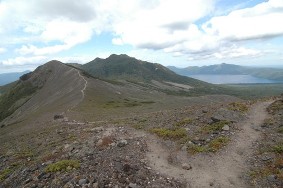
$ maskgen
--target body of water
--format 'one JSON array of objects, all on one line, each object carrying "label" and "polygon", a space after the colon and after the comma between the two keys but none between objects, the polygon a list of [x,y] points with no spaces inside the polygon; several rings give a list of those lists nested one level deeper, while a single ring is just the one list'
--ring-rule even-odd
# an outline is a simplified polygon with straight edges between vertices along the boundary
[{"label": "body of water", "polygon": [[270,80],[262,78],[255,77],[250,75],[191,75],[188,77],[191,77],[200,80],[210,83],[215,84],[236,84],[261,83],[278,83],[278,81]]}]

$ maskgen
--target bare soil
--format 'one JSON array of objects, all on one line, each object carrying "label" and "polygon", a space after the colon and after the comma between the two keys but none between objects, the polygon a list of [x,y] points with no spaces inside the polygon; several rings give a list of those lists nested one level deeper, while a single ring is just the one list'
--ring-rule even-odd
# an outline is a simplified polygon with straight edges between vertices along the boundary
[{"label": "bare soil", "polygon": [[238,126],[241,130],[236,133],[232,138],[231,142],[220,152],[213,155],[202,154],[194,156],[188,156],[186,152],[179,151],[175,151],[178,159],[182,163],[189,163],[192,167],[190,171],[184,169],[180,166],[176,166],[168,163],[168,159],[171,155],[169,149],[164,147],[158,140],[152,136],[148,135],[146,139],[149,147],[149,152],[147,154],[147,158],[149,161],[152,168],[161,173],[166,175],[187,181],[187,187],[197,188],[208,187],[249,187],[245,178],[245,174],[248,170],[246,163],[255,151],[254,150],[253,143],[259,139],[260,135],[253,127],[256,126],[260,127],[267,115],[266,108],[272,102],[260,102],[253,105],[248,114],[248,119],[243,122],[238,123]]}]

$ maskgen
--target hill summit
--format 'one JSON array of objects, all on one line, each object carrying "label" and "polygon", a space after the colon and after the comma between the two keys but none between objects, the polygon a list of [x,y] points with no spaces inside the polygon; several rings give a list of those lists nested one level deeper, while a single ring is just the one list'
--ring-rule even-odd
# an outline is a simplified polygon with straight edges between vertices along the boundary
[{"label": "hill summit", "polygon": [[105,59],[97,58],[90,62],[79,67],[93,76],[105,79],[125,80],[140,81],[149,82],[152,80],[163,81],[167,81],[181,83],[188,83],[193,85],[202,83],[203,82],[193,79],[178,75],[169,69],[157,63],[152,63],[145,61],[139,60],[124,54],[120,55],[113,54]]}]

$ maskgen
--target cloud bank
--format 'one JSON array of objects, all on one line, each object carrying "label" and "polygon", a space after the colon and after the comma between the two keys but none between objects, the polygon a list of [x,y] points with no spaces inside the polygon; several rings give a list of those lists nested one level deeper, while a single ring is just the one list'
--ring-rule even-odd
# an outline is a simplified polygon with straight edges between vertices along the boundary
[{"label": "cloud bank", "polygon": [[157,50],[172,54],[172,56],[185,56],[188,60],[209,59],[220,59],[246,57],[258,57],[265,54],[265,52],[252,46],[244,46],[245,42],[263,40],[283,35],[283,25],[279,23],[283,20],[283,0],[271,0],[246,8],[232,10],[224,15],[213,15],[220,0],[155,0],[151,1],[139,0],[87,0],[83,1],[71,0],[1,0],[0,5],[0,39],[4,48],[0,48],[0,53],[6,53],[6,46],[14,45],[14,52],[17,57],[1,61],[4,65],[23,64],[43,60],[50,55],[55,55],[91,40],[94,36],[98,36],[102,33],[110,33],[113,37],[111,42],[115,45],[130,45],[138,49]]}]

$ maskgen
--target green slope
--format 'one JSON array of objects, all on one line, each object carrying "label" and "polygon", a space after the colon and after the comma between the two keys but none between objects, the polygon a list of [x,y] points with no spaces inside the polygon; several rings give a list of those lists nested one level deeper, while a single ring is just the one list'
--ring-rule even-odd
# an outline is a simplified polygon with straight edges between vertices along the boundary
[{"label": "green slope", "polygon": [[133,58],[126,55],[112,55],[105,59],[97,58],[90,62],[81,66],[80,68],[92,75],[92,76],[105,79],[124,80],[147,82],[154,80],[161,81],[167,81],[179,83],[183,83],[190,84],[194,86],[203,85],[201,84],[207,85],[211,85],[204,82],[195,79],[182,76],[178,75],[172,71],[165,67],[159,64],[155,63],[151,63]]},{"label": "green slope", "polygon": [[33,93],[34,94],[38,88],[29,81],[18,81],[18,82],[13,85],[13,86],[9,88],[9,90],[4,93],[4,94],[0,96],[0,122],[10,115],[27,101],[29,100]]},{"label": "green slope", "polygon": [[163,82],[171,82],[183,84],[186,84],[192,87],[189,92],[184,91],[172,92],[174,91],[162,90],[168,94],[177,95],[181,95],[192,96],[212,94],[221,94],[225,93],[222,88],[202,81],[184,76],[180,76],[169,69],[161,65],[156,63],[152,63],[144,61],[125,55],[112,55],[105,59],[97,58],[90,62],[81,66],[80,68],[95,77],[103,79],[114,80],[125,80],[136,83],[141,84],[145,86],[153,80]]}]

